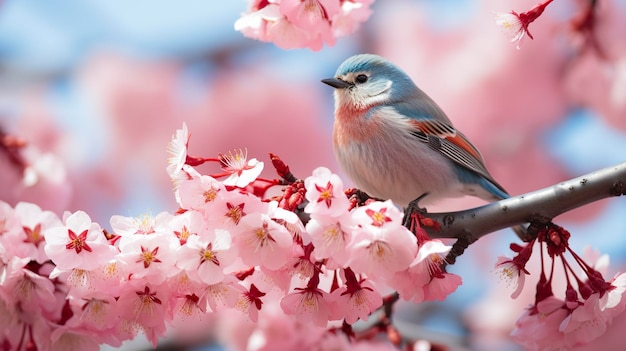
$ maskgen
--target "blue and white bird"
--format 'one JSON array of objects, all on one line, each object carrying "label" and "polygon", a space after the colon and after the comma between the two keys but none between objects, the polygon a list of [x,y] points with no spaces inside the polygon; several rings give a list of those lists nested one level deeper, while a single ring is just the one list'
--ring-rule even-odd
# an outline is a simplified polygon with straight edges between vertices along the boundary
[{"label": "blue and white bird", "polygon": [[456,129],[443,111],[434,101],[415,85],[408,75],[398,67],[382,57],[370,54],[361,54],[349,58],[340,65],[334,77],[321,80],[334,88],[335,114],[333,135],[335,156],[343,170],[353,181],[357,187],[371,196],[382,199],[390,199],[400,206],[406,206],[413,200],[427,194],[419,203],[427,204],[444,198],[471,195],[489,201],[494,201],[509,197],[504,188],[495,181],[486,168],[480,152],[461,132]]}]

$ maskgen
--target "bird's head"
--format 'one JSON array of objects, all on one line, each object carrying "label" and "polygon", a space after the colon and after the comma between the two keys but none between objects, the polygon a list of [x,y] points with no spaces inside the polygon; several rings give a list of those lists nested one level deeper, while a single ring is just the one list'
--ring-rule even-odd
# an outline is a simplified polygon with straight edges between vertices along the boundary
[{"label": "bird's head", "polygon": [[365,109],[375,105],[388,104],[403,100],[415,92],[417,88],[410,78],[398,67],[384,58],[373,54],[361,54],[350,57],[341,64],[332,78],[323,79],[322,82],[335,88],[335,98],[337,107],[341,106],[356,109]]}]

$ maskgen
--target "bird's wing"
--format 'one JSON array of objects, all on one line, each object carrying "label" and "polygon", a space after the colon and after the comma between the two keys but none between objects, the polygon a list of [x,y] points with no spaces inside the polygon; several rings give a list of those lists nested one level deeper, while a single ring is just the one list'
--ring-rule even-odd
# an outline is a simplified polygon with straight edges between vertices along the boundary
[{"label": "bird's wing", "polygon": [[479,151],[463,134],[458,131],[450,124],[443,121],[430,119],[411,119],[410,123],[415,129],[410,133],[421,141],[426,143],[433,149],[439,152],[458,164],[482,176],[501,190],[506,193],[503,187],[494,180],[485,167],[483,159]]}]

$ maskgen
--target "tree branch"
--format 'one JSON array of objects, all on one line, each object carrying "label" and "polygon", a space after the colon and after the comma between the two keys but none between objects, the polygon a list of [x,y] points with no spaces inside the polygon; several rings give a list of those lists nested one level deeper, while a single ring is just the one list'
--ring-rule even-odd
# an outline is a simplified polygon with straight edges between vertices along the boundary
[{"label": "tree branch", "polygon": [[607,168],[539,190],[506,199],[473,209],[444,213],[424,213],[425,217],[433,219],[441,224],[441,228],[436,231],[432,228],[424,228],[431,238],[463,238],[470,243],[485,235],[501,229],[529,222],[548,221],[557,216],[573,209],[605,198],[624,195],[626,191],[626,162]]}]

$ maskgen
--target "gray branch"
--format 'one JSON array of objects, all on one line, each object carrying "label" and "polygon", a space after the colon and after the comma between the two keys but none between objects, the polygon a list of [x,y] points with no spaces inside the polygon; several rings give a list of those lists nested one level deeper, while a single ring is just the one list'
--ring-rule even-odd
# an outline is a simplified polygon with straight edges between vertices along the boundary
[{"label": "gray branch", "polygon": [[607,168],[542,189],[496,202],[480,207],[456,212],[440,213],[426,213],[425,216],[442,224],[440,230],[436,231],[431,228],[424,228],[432,238],[453,238],[462,239],[466,246],[485,235],[501,229],[542,219],[550,220],[563,213],[590,203],[609,197],[624,195],[626,191],[626,162]]}]

